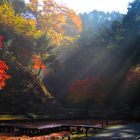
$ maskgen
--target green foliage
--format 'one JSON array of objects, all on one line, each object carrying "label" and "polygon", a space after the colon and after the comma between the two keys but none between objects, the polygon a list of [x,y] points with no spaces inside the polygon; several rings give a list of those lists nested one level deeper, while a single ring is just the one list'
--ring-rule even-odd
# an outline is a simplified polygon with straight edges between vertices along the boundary
[{"label": "green foliage", "polygon": [[37,38],[41,36],[41,32],[40,31],[36,29],[36,24],[34,20],[32,19],[25,19],[23,16],[19,15],[15,15],[15,12],[13,8],[9,3],[6,2],[1,5],[0,6],[0,22],[3,26],[7,26],[9,28],[15,33],[19,35],[24,35],[22,36]]},{"label": "green foliage", "polygon": [[[47,112],[43,109],[47,109],[48,112],[53,112],[50,106],[47,106],[49,103],[55,106],[59,106],[52,96],[47,90],[39,74],[42,69],[42,64],[45,69],[45,65],[44,63],[50,54],[49,53],[55,46],[59,46],[63,44],[68,44],[72,42],[77,39],[77,36],[81,30],[81,21],[78,15],[72,10],[64,6],[59,5],[52,0],[47,1],[43,1],[42,9],[34,12],[34,3],[32,0],[27,6],[24,1],[16,0],[4,0],[0,2],[0,35],[2,35],[4,39],[3,46],[0,50],[0,58],[3,58],[7,63],[10,68],[9,70],[12,77],[7,84],[7,87],[2,90],[0,95],[1,97],[0,99],[2,104],[0,108],[1,112],[0,113],[22,113],[24,114],[37,112],[38,113]],[[35,73],[33,73],[33,64],[32,60],[34,55],[39,56],[41,64],[37,66],[38,70],[38,75]],[[75,34],[71,36],[65,32],[64,25],[66,26],[70,24],[73,26],[75,31]],[[54,9],[51,13],[47,11],[50,5],[51,3],[51,7],[49,10]],[[36,3],[37,9],[40,6]],[[48,63],[52,63],[50,58]],[[26,103],[22,101],[26,99]],[[68,23],[69,20],[72,23]],[[5,95],[3,94],[8,93]]]},{"label": "green foliage", "polygon": [[31,113],[30,113],[26,115],[26,117],[32,119],[32,120],[37,119],[37,116],[35,114]]}]

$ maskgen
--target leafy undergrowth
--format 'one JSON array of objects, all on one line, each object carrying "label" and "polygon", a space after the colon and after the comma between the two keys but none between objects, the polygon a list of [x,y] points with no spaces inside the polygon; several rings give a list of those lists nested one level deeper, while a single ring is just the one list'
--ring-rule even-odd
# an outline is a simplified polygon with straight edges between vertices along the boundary
[{"label": "leafy undergrowth", "polygon": [[101,130],[90,130],[88,134],[88,138],[85,134],[85,132],[84,132],[77,134],[72,135],[68,132],[64,132],[66,131],[58,133],[53,133],[49,135],[43,136],[30,137],[26,136],[15,137],[13,136],[0,136],[0,140],[63,140],[61,139],[66,140],[68,139],[68,136],[70,136],[70,139],[73,140],[86,140],[90,139],[91,136],[95,136],[96,134],[101,133]]},{"label": "leafy undergrowth", "polygon": [[20,115],[16,116],[10,115],[0,115],[0,120],[19,120],[17,119],[21,120],[25,119],[25,117]]},{"label": "leafy undergrowth", "polygon": [[[71,135],[71,140],[87,140],[99,133],[100,133],[104,130],[89,130],[88,135],[87,137],[85,133],[86,132],[84,132],[77,134]],[[67,140],[66,138],[65,140]]]},{"label": "leafy undergrowth", "polygon": [[[31,114],[42,114],[44,115],[57,114],[61,112],[63,112],[61,105],[55,100],[47,90],[43,83],[40,83],[40,80],[30,71],[24,67],[20,64],[16,62],[11,62],[9,65],[10,69],[9,70],[9,74],[10,74],[12,78],[8,81],[7,82],[6,86],[0,92],[0,104],[1,102],[0,110],[0,114],[3,115],[3,114],[8,115],[19,115],[24,114],[22,115]],[[11,117],[7,117],[10,118],[11,120]],[[6,117],[2,118],[5,119],[5,118]]]},{"label": "leafy undergrowth", "polygon": [[30,137],[26,136],[17,137],[7,136],[0,136],[0,140],[58,140],[62,139],[66,137],[66,139],[69,135],[69,132],[62,132],[58,133],[53,133],[49,135],[45,136]]}]

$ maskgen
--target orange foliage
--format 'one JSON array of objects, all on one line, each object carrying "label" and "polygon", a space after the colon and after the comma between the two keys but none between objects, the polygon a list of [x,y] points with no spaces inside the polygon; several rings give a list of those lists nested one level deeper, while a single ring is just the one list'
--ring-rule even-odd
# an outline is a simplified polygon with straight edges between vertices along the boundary
[{"label": "orange foliage", "polygon": [[33,67],[35,70],[39,70],[41,67],[41,69],[45,69],[46,67],[43,63],[41,57],[38,55],[34,55],[33,58],[33,64],[34,62]]},{"label": "orange foliage", "polygon": [[129,73],[126,78],[127,83],[128,82],[132,82],[131,81],[140,79],[140,65],[137,65],[137,66],[130,69]]},{"label": "orange foliage", "polygon": [[10,137],[6,136],[0,136],[0,140],[50,140],[59,139],[63,139],[64,137],[68,137],[69,136],[69,132],[64,132],[66,131],[58,133],[53,133],[46,136],[42,136],[30,137],[26,136],[16,137],[11,137],[9,136]]},{"label": "orange foliage", "polygon": [[0,60],[0,91],[5,85],[5,81],[11,77],[12,76],[10,76],[5,72],[8,70],[8,66],[6,65],[4,61]]},{"label": "orange foliage", "polygon": [[[28,5],[28,6],[30,10],[36,17],[37,25],[40,31],[47,35],[49,37],[51,45],[58,46],[63,44],[67,44],[69,42],[73,42],[77,37],[81,31],[82,29],[82,23],[80,17],[74,11],[63,5],[61,5],[57,4],[54,0],[40,0],[42,1],[36,0],[30,0],[30,2]],[[68,29],[72,29],[70,30],[75,34],[69,34],[68,31],[69,33]],[[40,7],[38,6],[39,4],[40,6]],[[39,3],[40,2],[42,3]],[[69,28],[70,27],[72,28]]]}]

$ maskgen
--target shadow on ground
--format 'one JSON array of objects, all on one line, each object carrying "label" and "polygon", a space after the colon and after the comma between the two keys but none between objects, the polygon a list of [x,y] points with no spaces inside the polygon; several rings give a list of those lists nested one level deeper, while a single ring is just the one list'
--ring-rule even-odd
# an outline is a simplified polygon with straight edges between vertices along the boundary
[{"label": "shadow on ground", "polygon": [[97,134],[93,136],[80,138],[78,139],[74,139],[77,140],[140,140],[140,139],[136,139],[140,136],[140,123],[134,123],[136,124],[120,125],[110,127],[102,132]]}]

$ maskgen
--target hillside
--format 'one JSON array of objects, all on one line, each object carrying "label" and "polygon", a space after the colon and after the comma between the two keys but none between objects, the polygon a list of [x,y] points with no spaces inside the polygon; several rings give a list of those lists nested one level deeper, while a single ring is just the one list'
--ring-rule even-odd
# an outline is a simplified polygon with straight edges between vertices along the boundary
[{"label": "hillside", "polygon": [[[51,54],[51,50],[65,43],[72,43],[76,39],[79,34],[81,30],[81,20],[79,16],[72,10],[65,6],[62,6],[56,3],[52,0],[48,2],[43,1],[42,8],[34,8],[36,7],[40,7],[38,1],[29,1],[28,5],[25,1],[2,0],[0,3],[0,105],[0,114],[4,115],[7,114],[13,115],[20,114],[27,114],[31,113],[35,114],[48,115],[52,114],[57,115],[63,113],[63,109],[61,106],[48,92],[42,81],[43,74],[46,70],[47,66],[46,61]],[[71,26],[68,21],[72,22],[73,30],[77,29],[74,34],[70,36],[69,33],[64,33],[63,27],[64,25],[68,27]],[[50,4],[53,10],[51,14],[46,10],[50,8]],[[51,21],[55,21],[59,26],[55,25]],[[67,18],[68,22],[64,19]]]},{"label": "hillside", "polygon": [[[140,2],[136,0],[132,3],[129,6],[127,14],[123,15],[112,13],[109,16],[108,14],[96,11],[88,13],[81,15],[83,24],[83,30],[80,37],[78,41],[73,44],[71,48],[61,48],[57,56],[57,62],[58,67],[51,70],[46,79],[44,77],[44,80],[48,88],[52,95],[65,104],[69,107],[74,108],[84,109],[90,114],[96,110],[103,113],[103,110],[110,113],[111,111],[118,112],[115,116],[119,115],[124,116],[128,118],[139,119],[140,117],[140,91],[139,87],[140,83],[140,28],[140,19],[139,21],[140,13]],[[110,18],[106,18],[106,16],[119,17],[111,22]],[[58,83],[54,81],[60,81]]]},{"label": "hillside", "polygon": [[1,102],[0,110],[0,114],[27,114],[31,113],[38,114],[47,114],[47,115],[51,114],[55,114],[62,111],[62,109],[58,103],[55,100],[47,91],[43,86],[37,79],[33,73],[26,69],[21,65],[15,62],[13,62],[9,64],[9,66],[10,68],[8,73],[12,76],[11,77],[6,83],[6,85],[4,89],[0,91],[0,104]]}]

